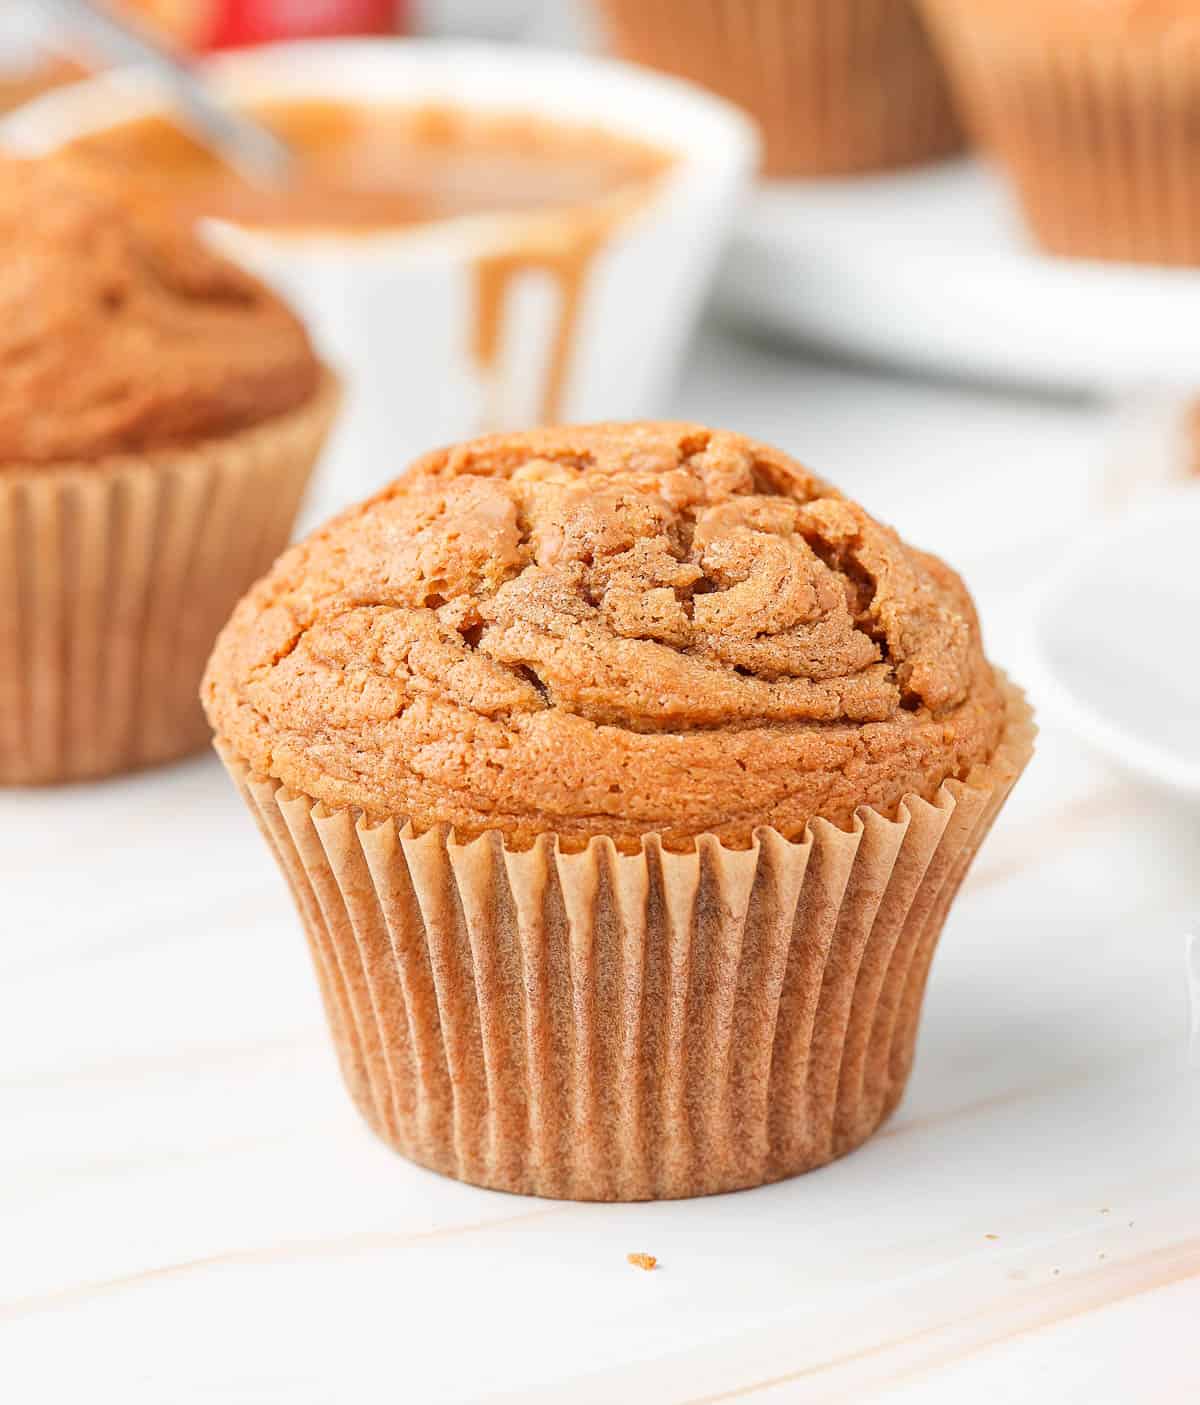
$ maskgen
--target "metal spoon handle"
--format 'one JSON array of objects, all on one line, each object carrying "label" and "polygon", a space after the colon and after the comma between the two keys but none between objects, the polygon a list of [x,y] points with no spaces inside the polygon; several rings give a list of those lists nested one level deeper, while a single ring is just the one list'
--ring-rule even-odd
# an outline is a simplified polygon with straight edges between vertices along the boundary
[{"label": "metal spoon handle", "polygon": [[118,18],[86,0],[36,0],[41,9],[97,47],[116,64],[133,64],[150,70],[169,88],[174,106],[187,126],[206,144],[253,183],[276,187],[287,182],[295,159],[289,147],[267,127],[217,100],[185,63],[139,25]]}]

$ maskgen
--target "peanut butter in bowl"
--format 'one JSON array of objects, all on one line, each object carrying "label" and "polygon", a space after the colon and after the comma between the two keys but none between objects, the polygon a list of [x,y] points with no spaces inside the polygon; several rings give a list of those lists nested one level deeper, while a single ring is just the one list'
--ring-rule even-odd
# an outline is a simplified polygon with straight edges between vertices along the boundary
[{"label": "peanut butter in bowl", "polygon": [[581,288],[592,264],[637,206],[647,201],[671,165],[669,153],[598,128],[552,122],[524,113],[485,113],[447,105],[408,106],[303,98],[253,105],[252,114],[284,139],[300,156],[294,178],[278,186],[255,185],[164,116],[150,116],[84,136],[68,145],[67,154],[121,178],[137,206],[192,222],[208,218],[277,234],[367,237],[475,217],[523,215],[531,218],[523,244],[499,255],[481,254],[476,262],[474,352],[482,372],[490,372],[500,351],[505,304],[521,278],[537,273],[554,283],[559,309],[539,410],[541,420],[558,419],[568,363],[577,332]]},{"label": "peanut butter in bowl", "polygon": [[71,154],[121,172],[137,189],[139,199],[190,218],[210,216],[260,228],[332,233],[379,232],[479,214],[568,210],[619,194],[646,192],[671,163],[668,153],[604,130],[547,121],[522,112],[484,113],[446,104],[410,106],[310,98],[248,104],[247,112],[281,136],[299,156],[294,178],[278,186],[254,185],[164,116],[148,116],[82,136],[67,146]]},{"label": "peanut butter in bowl", "polygon": [[279,46],[232,55],[208,67],[216,89],[276,127],[299,151],[298,180],[285,191],[257,191],[223,168],[166,120],[160,97],[128,75],[104,78],[47,98],[5,125],[1,136],[25,151],[63,148],[125,180],[135,199],[192,218],[215,216],[205,226],[223,249],[292,299],[349,388],[346,410],[331,456],[319,507],[329,511],[382,485],[388,468],[432,443],[538,422],[633,417],[655,410],[697,316],[740,197],[756,170],[759,143],[751,122],[729,105],[683,83],[608,61],[572,54],[432,42],[358,41]]}]

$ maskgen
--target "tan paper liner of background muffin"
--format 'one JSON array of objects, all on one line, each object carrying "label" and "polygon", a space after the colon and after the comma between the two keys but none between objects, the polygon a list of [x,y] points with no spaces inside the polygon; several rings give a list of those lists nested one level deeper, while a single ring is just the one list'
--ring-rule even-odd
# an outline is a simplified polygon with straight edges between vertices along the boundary
[{"label": "tan paper liner of background muffin", "polygon": [[334,417],[339,391],[329,374],[315,397],[298,409],[240,433],[146,457],[120,456],[90,464],[0,469],[0,784],[36,784],[95,778],[164,761],[201,748],[211,737],[196,695],[212,643],[239,597],[267,569],[289,538],[300,500]]},{"label": "tan paper liner of background muffin", "polygon": [[1200,181],[1196,180],[1200,110],[1200,36],[1163,36],[1156,42],[1125,40],[1116,32],[1091,33],[1085,28],[1068,41],[1024,14],[1009,20],[979,14],[967,0],[923,0],[930,24],[949,65],[964,116],[978,141],[1002,163],[1013,179],[1033,235],[1047,250],[1068,256],[1178,265],[1200,265]]},{"label": "tan paper liner of background muffin", "polygon": [[982,839],[1032,752],[1034,726],[1022,694],[1009,687],[1007,728],[994,759],[961,782],[947,781],[933,802],[910,797],[892,819],[865,807],[849,833],[817,819],[798,842],[761,827],[748,850],[733,850],[704,835],[691,853],[666,852],[654,836],[630,856],[604,836],[569,854],[548,834],[525,852],[509,851],[497,831],[462,843],[438,829],[418,834],[397,820],[371,824],[356,812],[332,809],[253,774],[220,741],[217,746],[289,882],[304,923],[343,1073],[353,1098],[376,1134],[414,1162],[480,1186],[560,1198],[618,1200],[685,1197],[755,1186],[816,1167],[859,1146],[897,1105],[911,1065],[926,977],[946,912]]},{"label": "tan paper liner of background muffin", "polygon": [[649,0],[603,0],[616,50],[624,57],[693,80],[749,110],[760,122],[766,138],[768,176],[832,174],[899,167],[946,155],[962,147],[962,135],[945,79],[911,0]]}]

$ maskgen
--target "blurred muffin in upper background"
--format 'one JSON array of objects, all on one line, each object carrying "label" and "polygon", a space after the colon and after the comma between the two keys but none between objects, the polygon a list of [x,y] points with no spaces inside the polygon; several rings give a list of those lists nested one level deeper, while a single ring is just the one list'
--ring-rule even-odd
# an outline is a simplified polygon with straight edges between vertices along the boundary
[{"label": "blurred muffin in upper background", "polygon": [[0,283],[0,784],[43,783],[107,775],[176,757],[203,745],[208,736],[194,695],[210,645],[233,603],[287,543],[299,501],[333,418],[338,396],[336,382],[315,357],[303,326],[268,288],[172,224],[135,217],[94,174],[85,177],[64,159],[42,161],[0,160],[0,241],[5,253]]},{"label": "blurred muffin in upper background", "polygon": [[615,47],[623,57],[679,75],[720,93],[752,113],[763,127],[767,148],[766,174],[777,177],[844,174],[901,167],[946,156],[962,146],[962,136],[947,85],[912,0],[671,0],[600,0]]},{"label": "blurred muffin in upper background", "polygon": [[1200,0],[921,0],[932,33],[946,60],[968,125],[1012,177],[1034,236],[1047,250],[1069,256],[1191,266],[1200,262]]}]

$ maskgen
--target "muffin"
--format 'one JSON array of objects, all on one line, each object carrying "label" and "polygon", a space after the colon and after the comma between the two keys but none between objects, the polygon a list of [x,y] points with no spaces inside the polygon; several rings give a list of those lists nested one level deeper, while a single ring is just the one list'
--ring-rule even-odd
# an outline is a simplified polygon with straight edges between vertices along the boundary
[{"label": "muffin", "polygon": [[928,21],[948,64],[967,123],[1012,178],[1034,237],[1050,252],[1097,259],[1184,265],[1200,264],[1200,186],[1195,175],[1200,152],[1200,5],[1194,0],[938,0],[923,0]]},{"label": "muffin", "polygon": [[621,56],[695,81],[745,108],[760,121],[766,141],[766,174],[775,177],[833,175],[902,167],[946,156],[961,147],[962,136],[946,83],[913,0],[705,0],[685,6],[678,0],[602,0],[614,46]]},{"label": "muffin", "polygon": [[6,253],[0,285],[0,784],[30,784],[98,777],[171,759],[203,746],[209,734],[195,696],[207,655],[233,604],[287,543],[302,493],[334,415],[337,391],[296,318],[266,288],[180,230],[139,220],[112,192],[61,163],[5,160],[0,162],[0,240]]},{"label": "muffin", "polygon": [[345,1079],[369,1125],[407,1158],[479,1185],[550,1196],[600,1200],[679,1197],[752,1186],[810,1169],[860,1145],[898,1103],[909,1071],[926,974],[947,908],[979,843],[1031,752],[1031,717],[1020,693],[986,662],[970,597],[949,567],[917,551],[778,450],[694,425],[636,424],[554,429],[482,439],[424,457],[390,487],[290,550],[240,604],[214,650],[202,691],[219,749],[291,886],[310,944]]}]

